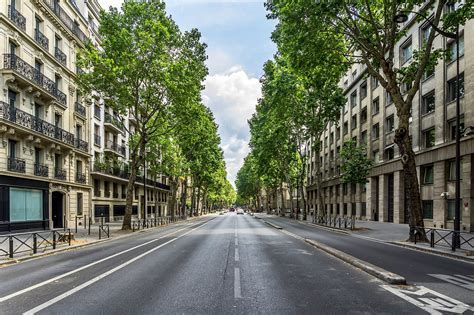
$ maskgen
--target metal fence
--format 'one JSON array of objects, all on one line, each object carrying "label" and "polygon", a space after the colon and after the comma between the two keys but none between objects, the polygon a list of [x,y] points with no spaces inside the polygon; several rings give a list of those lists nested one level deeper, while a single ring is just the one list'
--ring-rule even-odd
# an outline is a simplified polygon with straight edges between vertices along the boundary
[{"label": "metal fence", "polygon": [[132,229],[133,231],[143,229],[160,226],[181,221],[183,218],[176,216],[177,217],[166,216],[164,217],[160,217],[143,219],[133,220],[132,223]]},{"label": "metal fence", "polygon": [[330,227],[334,227],[342,229],[347,229],[354,230],[355,228],[355,216],[336,216],[324,215],[322,216],[317,216],[315,222],[317,224],[318,224]]},{"label": "metal fence", "polygon": [[[456,251],[456,249],[461,249],[465,250],[474,251],[474,233],[466,232],[458,232],[453,230],[434,228],[424,228],[426,235],[428,238],[431,247],[433,248],[437,245],[439,246],[451,248],[452,251]],[[418,233],[422,233],[422,227],[417,227],[415,231]],[[415,236],[415,245],[417,239]]]},{"label": "metal fence", "polygon": [[38,232],[22,233],[4,235],[0,235],[0,257],[7,256],[13,259],[15,255],[29,253],[35,254],[39,251],[43,251],[49,248],[55,249],[61,245],[65,245],[70,246],[72,237],[70,228],[65,231],[61,229],[62,230],[51,230]]}]

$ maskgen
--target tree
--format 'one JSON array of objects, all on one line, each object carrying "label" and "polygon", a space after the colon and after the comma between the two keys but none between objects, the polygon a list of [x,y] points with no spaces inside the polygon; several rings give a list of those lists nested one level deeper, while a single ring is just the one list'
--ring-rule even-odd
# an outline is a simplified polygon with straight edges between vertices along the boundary
[{"label": "tree", "polygon": [[[196,30],[182,34],[173,20],[165,13],[165,4],[159,0],[149,1],[125,1],[120,11],[112,7],[109,12],[102,11],[99,32],[102,41],[99,50],[90,44],[79,54],[78,66],[86,71],[78,79],[81,88],[87,92],[96,94],[103,98],[106,104],[123,117],[130,115],[135,122],[133,128],[125,128],[130,137],[129,147],[130,151],[130,174],[127,189],[126,207],[122,229],[131,229],[131,220],[134,185],[139,167],[144,163],[147,143],[154,137],[167,134],[176,127],[173,107],[184,107],[189,103],[189,99],[199,99],[203,80],[208,73],[204,63],[206,57],[204,44],[200,43],[200,33]],[[168,131],[161,128],[164,124],[169,125]]]},{"label": "tree", "polygon": [[367,178],[373,165],[373,160],[367,157],[367,150],[365,146],[357,146],[357,141],[349,140],[344,143],[340,152],[341,164],[341,180],[343,183],[358,184],[363,184],[367,183]]},{"label": "tree", "polygon": [[[410,240],[415,238],[415,228],[424,226],[421,208],[420,192],[416,170],[415,155],[412,146],[409,124],[410,113],[413,101],[419,89],[421,80],[426,70],[432,68],[443,54],[441,50],[433,49],[433,41],[436,34],[432,30],[420,49],[413,52],[412,62],[401,65],[394,59],[398,40],[405,36],[407,29],[398,27],[395,17],[398,13],[416,11],[419,18],[429,20],[431,25],[438,28],[442,25],[444,30],[452,30],[456,24],[462,24],[473,15],[473,4],[470,0],[459,10],[443,15],[444,9],[449,0],[427,1],[422,0],[388,1],[320,1],[304,0],[298,1],[268,0],[266,6],[270,13],[268,17],[278,19],[279,23],[275,35],[280,47],[291,55],[300,66],[312,65],[310,59],[324,58],[324,54],[336,49],[326,49],[325,41],[329,38],[339,37],[344,43],[335,50],[341,55],[346,57],[346,63],[358,62],[366,65],[368,73],[390,94],[396,109],[399,123],[395,133],[395,142],[399,148],[405,179],[410,215]],[[424,232],[416,234],[422,239],[426,239]]]}]

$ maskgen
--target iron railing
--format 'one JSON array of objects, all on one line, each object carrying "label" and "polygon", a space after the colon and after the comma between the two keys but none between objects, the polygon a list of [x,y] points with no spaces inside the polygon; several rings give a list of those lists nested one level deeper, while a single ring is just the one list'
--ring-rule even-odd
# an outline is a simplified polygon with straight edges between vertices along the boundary
[{"label": "iron railing", "polygon": [[[474,251],[474,233],[466,232],[458,232],[453,230],[434,228],[424,228],[425,233],[429,240],[430,247],[434,248],[436,245],[451,248],[452,252],[457,249],[461,249],[470,251]],[[416,227],[415,233],[422,234],[423,227]],[[415,245],[417,237],[415,237]]]},{"label": "iron railing", "polygon": [[105,147],[107,149],[115,152],[121,155],[125,156],[126,152],[126,148],[123,146],[119,145],[119,144],[109,140],[109,141],[106,142]]},{"label": "iron railing", "polygon": [[11,21],[21,29],[24,31],[26,31],[26,18],[14,7],[10,5],[8,7],[8,16]]},{"label": "iron railing", "polygon": [[76,181],[77,183],[86,184],[87,180],[86,175],[81,172],[77,172],[76,175]]},{"label": "iron railing", "polygon": [[20,173],[25,173],[26,167],[26,163],[24,159],[15,158],[13,157],[9,157],[8,160],[8,164],[7,166],[9,171]]},{"label": "iron railing", "polygon": [[34,166],[34,173],[36,176],[47,177],[49,176],[49,167],[46,165],[44,165],[39,163],[35,163]]},{"label": "iron railing", "polygon": [[124,128],[122,124],[118,118],[105,111],[104,114],[104,121],[106,124],[110,124],[114,126],[121,131],[123,131]]},{"label": "iron railing", "polygon": [[110,236],[110,228],[108,224],[100,224],[99,227],[99,239],[106,236],[108,239]]},{"label": "iron railing", "polygon": [[67,65],[67,59],[66,55],[59,47],[55,47],[55,57],[58,61],[64,65]]},{"label": "iron railing", "polygon": [[355,216],[337,216],[324,215],[320,216],[317,216],[316,219],[315,223],[318,224],[326,226],[353,230],[355,229]]},{"label": "iron railing", "polygon": [[66,170],[59,168],[55,168],[54,177],[56,179],[62,180],[66,180],[66,176],[67,176]]},{"label": "iron railing", "polygon": [[81,41],[85,43],[88,39],[88,38],[85,34],[80,28],[78,24],[63,10],[59,4],[59,1],[55,0],[43,0],[43,3],[53,11],[53,12],[77,38]]},{"label": "iron railing", "polygon": [[44,49],[48,51],[49,49],[49,40],[39,29],[35,29],[35,38],[36,42],[40,44]]},{"label": "iron railing", "polygon": [[12,70],[28,81],[32,82],[39,86],[55,97],[60,104],[67,106],[67,102],[66,95],[57,88],[56,83],[45,76],[38,70],[14,54],[4,54],[4,68]]},{"label": "iron railing", "polygon": [[80,150],[86,152],[88,152],[88,142],[85,141],[81,139],[75,139],[75,147]]},{"label": "iron railing", "polygon": [[0,235],[0,256],[6,256],[13,259],[16,254],[35,254],[39,251],[44,251],[49,248],[56,249],[57,245],[66,244],[71,245],[71,237],[72,239],[70,228],[65,231],[53,230],[39,232],[21,233],[5,235]]},{"label": "iron railing", "polygon": [[80,103],[79,102],[75,102],[75,112],[80,115],[84,117],[86,117],[86,110],[85,106],[84,106]]}]

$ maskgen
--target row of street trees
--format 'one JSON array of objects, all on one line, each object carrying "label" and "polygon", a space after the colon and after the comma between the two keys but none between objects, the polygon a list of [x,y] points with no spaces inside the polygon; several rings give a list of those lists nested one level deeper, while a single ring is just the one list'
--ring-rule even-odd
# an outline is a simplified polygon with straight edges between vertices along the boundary
[{"label": "row of street trees", "polygon": [[175,214],[176,201],[181,198],[181,215],[185,214],[187,186],[183,196],[177,196],[180,181],[188,183],[187,178],[191,178],[192,215],[215,205],[233,202],[233,188],[227,180],[223,153],[219,146],[220,140],[212,112],[202,104],[201,98],[202,84],[208,72],[205,65],[206,55],[206,45],[201,42],[201,36],[197,28],[183,33],[169,15],[166,14],[164,1],[157,0],[150,1],[125,1],[120,10],[111,7],[109,12],[101,12],[101,24],[99,28],[101,43],[100,48],[90,44],[81,52],[77,65],[84,70],[78,80],[83,91],[104,100],[105,105],[113,109],[123,120],[127,116],[133,124],[123,126],[130,139],[128,145],[130,153],[130,173],[126,196],[126,208],[122,229],[130,229],[134,186],[142,165],[147,165],[147,170],[154,178],[163,174],[168,176],[171,188],[170,207],[171,215]]},{"label": "row of street trees", "polygon": [[[269,19],[275,19],[279,22],[271,37],[279,48],[274,60],[266,63],[262,80],[263,98],[258,102],[256,115],[250,120],[252,153],[246,160],[237,180],[239,198],[250,198],[249,194],[263,188],[274,188],[284,182],[293,184],[292,174],[300,174],[300,181],[304,180],[304,170],[292,172],[293,155],[301,151],[301,140],[311,140],[311,147],[317,153],[321,150],[319,138],[329,123],[338,123],[340,110],[346,101],[338,85],[339,81],[353,63],[365,64],[367,75],[373,77],[390,95],[394,103],[399,121],[395,136],[395,142],[399,147],[404,173],[410,217],[410,239],[415,238],[414,227],[423,227],[420,192],[416,170],[415,155],[412,147],[409,122],[412,103],[419,90],[421,80],[425,72],[432,70],[440,58],[445,56],[443,49],[433,49],[433,42],[436,35],[435,29],[451,32],[460,24],[473,17],[473,1],[432,0],[346,1],[324,1],[302,0],[298,1],[268,0],[266,4]],[[432,27],[421,48],[413,52],[411,63],[399,66],[394,62],[400,39],[407,35],[407,29],[397,23],[396,17],[401,13],[409,14],[414,11],[418,20],[426,20]],[[361,165],[357,160],[344,165],[342,181],[357,183],[367,176],[368,167],[356,169],[350,167]],[[353,142],[345,147],[345,159],[359,158],[369,167],[370,163]],[[324,198],[319,188],[321,184],[319,158],[315,158],[318,211],[323,210]],[[249,178],[256,178],[248,190],[243,187]],[[304,155],[299,155],[302,160],[304,166]],[[426,237],[420,232],[419,238]],[[252,170],[252,176],[247,175]]]}]

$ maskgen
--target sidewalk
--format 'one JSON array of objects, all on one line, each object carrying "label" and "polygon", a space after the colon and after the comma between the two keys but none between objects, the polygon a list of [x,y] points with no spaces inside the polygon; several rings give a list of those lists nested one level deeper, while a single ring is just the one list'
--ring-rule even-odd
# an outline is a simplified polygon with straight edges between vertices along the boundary
[{"label": "sidewalk", "polygon": [[[296,221],[301,223],[310,225],[325,229],[335,230],[339,232],[343,231],[345,233],[358,237],[371,239],[373,240],[422,251],[464,260],[474,262],[474,247],[470,250],[459,249],[453,252],[449,246],[440,241],[440,244],[436,244],[434,248],[431,248],[429,243],[419,243],[407,242],[409,232],[409,228],[408,224],[398,224],[385,222],[357,220],[355,224],[356,229],[352,231],[350,230],[345,230],[314,224],[310,222]],[[436,236],[436,240],[438,240],[440,236]],[[270,217],[275,217],[274,215],[268,215]],[[289,220],[295,221],[296,220],[287,218]],[[469,243],[473,244],[474,240]]]},{"label": "sidewalk", "polygon": [[[99,231],[99,223],[91,225],[90,234],[88,228],[79,225],[75,234],[75,227],[70,229],[71,235],[70,247],[68,242],[69,233],[69,229],[59,229],[54,232],[50,230],[33,231],[0,235],[0,265],[7,264],[55,252],[67,250],[122,237],[133,234],[133,231],[122,231],[122,222],[111,222],[106,224],[109,226],[109,237],[104,230]],[[173,223],[159,224],[147,229],[140,227],[139,231],[147,230],[166,226]],[[199,216],[173,222],[176,223],[185,222],[192,219],[204,217]],[[9,258],[10,248],[10,239],[13,247],[13,258]],[[36,254],[34,254],[34,237],[36,237]],[[55,240],[56,249],[53,249],[53,237]],[[11,239],[8,235],[12,235]],[[137,225],[135,228],[138,231]]]}]

